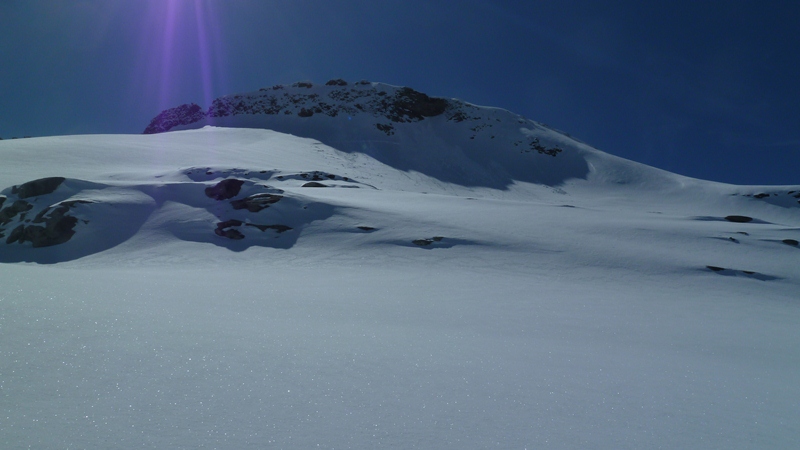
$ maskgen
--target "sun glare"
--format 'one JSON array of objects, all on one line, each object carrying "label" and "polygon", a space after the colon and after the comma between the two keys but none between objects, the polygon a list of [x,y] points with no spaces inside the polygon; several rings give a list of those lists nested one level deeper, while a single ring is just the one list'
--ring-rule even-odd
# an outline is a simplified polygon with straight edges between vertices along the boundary
[{"label": "sun glare", "polygon": [[150,10],[143,53],[148,65],[148,84],[157,86],[159,97],[159,106],[162,110],[178,103],[190,101],[202,102],[205,108],[210,104],[218,90],[224,90],[222,84],[223,75],[219,47],[219,30],[211,0],[167,0],[149,4]]}]

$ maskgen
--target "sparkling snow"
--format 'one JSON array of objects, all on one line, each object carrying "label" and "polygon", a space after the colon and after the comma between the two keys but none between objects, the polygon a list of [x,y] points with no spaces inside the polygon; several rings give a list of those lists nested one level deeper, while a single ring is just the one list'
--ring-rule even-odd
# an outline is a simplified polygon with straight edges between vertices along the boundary
[{"label": "sparkling snow", "polygon": [[[571,176],[574,165],[558,166],[558,158],[536,155],[567,181],[553,186],[516,182],[504,189],[446,183],[415,171],[400,171],[364,154],[339,151],[316,141],[265,130],[210,128],[148,136],[66,136],[0,142],[0,193],[11,199],[11,187],[41,177],[66,176],[64,185],[36,202],[91,199],[73,210],[80,220],[71,241],[43,249],[0,241],[0,436],[3,448],[655,448],[794,448],[800,444],[800,326],[800,249],[782,241],[800,238],[800,204],[777,201],[797,187],[737,187],[685,178],[610,156],[545,130],[551,139],[563,139],[590,170],[584,178]],[[246,189],[280,189],[287,198],[258,213],[235,211],[202,193],[225,177],[247,180]],[[242,241],[214,235],[215,224],[234,215],[252,223],[284,223],[294,229],[281,233],[241,225]],[[335,174],[326,188],[304,188],[301,173]],[[754,217],[751,223],[731,223],[723,217],[736,214]],[[774,194],[772,202],[751,197],[763,191]],[[411,241],[431,239],[424,247]]]}]

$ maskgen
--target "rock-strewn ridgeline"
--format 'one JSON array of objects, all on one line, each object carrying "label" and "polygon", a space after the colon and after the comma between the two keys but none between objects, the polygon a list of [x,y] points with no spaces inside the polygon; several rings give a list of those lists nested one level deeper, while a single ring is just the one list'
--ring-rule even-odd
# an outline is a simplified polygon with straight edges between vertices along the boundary
[{"label": "rock-strewn ridgeline", "polygon": [[[397,87],[365,81],[360,81],[352,85],[341,79],[329,80],[323,87],[309,82],[298,82],[288,86],[278,85],[250,93],[225,96],[215,99],[205,113],[198,104],[186,104],[166,110],[157,115],[145,129],[144,134],[162,133],[180,126],[194,124],[205,120],[214,124],[214,119],[242,115],[293,116],[302,119],[318,116],[331,117],[344,116],[348,117],[367,116],[374,120],[375,129],[389,136],[395,135],[395,124],[419,122],[429,118],[443,116],[451,123],[463,123],[471,140],[486,133],[489,140],[495,138],[492,128],[496,120],[484,116],[482,108],[456,99],[432,97],[408,87]],[[534,152],[554,157],[563,151],[560,147],[543,145],[538,138],[521,136],[512,143],[522,153]],[[527,123],[519,116],[513,116],[522,123]]]}]

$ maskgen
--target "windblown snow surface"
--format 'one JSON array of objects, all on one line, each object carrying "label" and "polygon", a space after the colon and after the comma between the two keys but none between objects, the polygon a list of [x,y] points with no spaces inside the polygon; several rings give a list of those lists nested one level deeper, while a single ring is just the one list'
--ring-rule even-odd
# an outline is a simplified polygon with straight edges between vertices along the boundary
[{"label": "windblown snow surface", "polygon": [[[687,178],[611,156],[507,111],[474,107],[482,122],[452,121],[444,114],[417,122],[396,122],[391,135],[362,116],[307,117],[311,139],[264,129],[210,127],[151,135],[64,136],[0,142],[0,441],[1,448],[357,448],[797,448],[800,444],[800,247],[799,186],[733,186]],[[249,114],[237,126],[270,125]],[[521,151],[534,141],[548,152]]]}]

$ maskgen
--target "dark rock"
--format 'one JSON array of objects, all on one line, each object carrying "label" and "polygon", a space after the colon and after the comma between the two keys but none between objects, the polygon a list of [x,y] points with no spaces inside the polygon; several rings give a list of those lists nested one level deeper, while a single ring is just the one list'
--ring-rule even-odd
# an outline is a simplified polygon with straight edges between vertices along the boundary
[{"label": "dark rock", "polygon": [[432,97],[407,87],[403,87],[396,94],[388,112],[388,116],[394,121],[399,122],[404,122],[403,118],[412,121],[422,120],[423,118],[437,116],[445,112],[448,105],[448,101],[442,98]]},{"label": "dark rock", "polygon": [[347,84],[346,80],[340,79],[333,79],[326,82],[327,87],[328,86],[346,86]]},{"label": "dark rock", "polygon": [[25,225],[20,225],[12,230],[6,241],[7,244],[11,244],[18,241],[21,243],[24,242],[20,239],[24,236]]},{"label": "dark rock", "polygon": [[244,181],[236,179],[225,179],[216,184],[215,186],[206,188],[204,193],[209,197],[218,200],[225,200],[234,197],[239,194],[241,187],[244,183]]},{"label": "dark rock", "polygon": [[215,234],[219,236],[224,237],[235,240],[239,240],[245,237],[242,233],[235,229],[230,227],[237,227],[243,225],[242,221],[234,219],[229,220],[217,223],[217,226],[215,230]]},{"label": "dark rock", "polygon": [[281,195],[269,194],[255,194],[243,199],[231,201],[231,204],[235,210],[246,209],[251,212],[258,212],[281,200],[283,198]]},{"label": "dark rock", "polygon": [[311,181],[303,184],[301,187],[329,187],[326,185],[315,181]]},{"label": "dark rock", "polygon": [[737,277],[743,275],[747,277],[763,281],[775,280],[780,278],[774,276],[763,274],[755,271],[745,270],[740,270],[728,269],[720,267],[714,266],[706,266],[707,268],[720,275],[725,276],[730,276]]},{"label": "dark rock", "polygon": [[381,124],[380,123],[376,124],[376,126],[379,130],[383,132],[388,136],[390,136],[394,134],[394,129],[393,125],[389,124]]},{"label": "dark rock", "polygon": [[795,246],[795,247],[799,245],[800,245],[800,241],[799,243],[798,240],[792,239],[786,239],[782,240],[783,243],[788,245]]},{"label": "dark rock", "polygon": [[228,97],[220,97],[212,101],[212,104],[207,113],[207,117],[224,117],[229,116],[235,113],[235,107],[232,103],[232,100]]},{"label": "dark rock", "polygon": [[466,118],[468,118],[465,113],[461,111],[458,111],[448,117],[448,121],[449,120],[457,122],[461,122],[468,119]]},{"label": "dark rock", "polygon": [[315,111],[308,109],[304,108],[300,108],[302,109],[298,112],[298,116],[301,117],[309,117],[313,116],[314,112]]},{"label": "dark rock", "polygon": [[21,200],[17,200],[9,206],[0,210],[0,225],[6,224],[18,214],[26,212],[33,208],[33,205],[25,201]]},{"label": "dark rock", "polygon": [[278,233],[282,233],[286,231],[292,230],[292,228],[288,226],[279,224],[271,225],[263,225],[250,223],[246,223],[247,226],[251,226],[257,228],[263,232],[269,229],[275,230]]},{"label": "dark rock", "polygon": [[51,209],[52,208],[48,207],[43,209],[36,215],[32,221],[34,223],[42,223],[46,221],[45,217]]},{"label": "dark rock", "polygon": [[72,200],[70,201],[65,201],[60,203],[61,206],[65,206],[69,208],[73,208],[75,205],[80,204],[89,204],[94,203],[94,201],[84,200]]},{"label": "dark rock", "polygon": [[71,201],[66,201],[62,202],[56,206],[54,210],[53,207],[49,207],[45,208],[38,213],[31,222],[34,223],[46,223],[52,216],[48,217],[47,215],[52,209],[54,214],[62,216],[71,208],[78,204],[88,204],[93,203],[92,201],[82,200],[75,200]]},{"label": "dark rock", "polygon": [[177,107],[165,110],[155,117],[145,129],[143,134],[151,134],[160,133],[168,131],[176,126],[182,125],[186,125],[203,120],[206,116],[201,107],[196,104],[192,103],[190,104],[184,104]]},{"label": "dark rock", "polygon": [[70,240],[75,233],[73,229],[79,220],[75,217],[66,215],[59,218],[47,221],[47,227],[32,225],[25,228],[25,239],[32,242],[33,247],[42,247],[56,245],[64,243]]},{"label": "dark rock", "polygon": [[726,220],[731,222],[740,223],[746,223],[750,222],[754,219],[752,218],[747,216],[735,215],[730,215],[723,218]]},{"label": "dark rock", "polygon": [[539,138],[534,137],[529,144],[530,150],[528,151],[535,151],[540,154],[544,154],[549,155],[555,157],[559,153],[563,151],[561,148],[557,147],[548,148],[540,144]]},{"label": "dark rock", "polygon": [[49,194],[53,192],[65,181],[65,177],[48,177],[30,181],[18,186],[14,186],[12,189],[12,193],[17,195],[20,199]]},{"label": "dark rock", "polygon": [[314,85],[310,82],[297,82],[292,85],[292,87],[295,87],[310,88]]},{"label": "dark rock", "polygon": [[372,231],[376,229],[374,227],[366,226],[360,226],[356,227],[363,231]]},{"label": "dark rock", "polygon": [[6,196],[0,195],[0,209],[7,198]]},{"label": "dark rock", "polygon": [[764,198],[769,197],[770,194],[764,193],[760,193],[753,196],[753,197],[757,199],[760,199]]},{"label": "dark rock", "polygon": [[242,226],[243,222],[239,220],[233,219],[231,219],[226,221],[220,222],[217,224],[217,228],[225,228],[237,226]]},{"label": "dark rock", "polygon": [[739,240],[736,239],[732,237],[729,237],[728,240],[735,243],[739,243]]},{"label": "dark rock", "polygon": [[242,233],[235,229],[227,229],[216,228],[215,232],[218,236],[225,237],[234,240],[239,240],[244,239],[245,236]]},{"label": "dark rock", "polygon": [[13,230],[6,243],[21,242],[31,241],[33,247],[43,247],[61,244],[69,241],[75,233],[74,228],[78,222],[78,218],[66,214],[74,203],[71,205],[62,204],[52,210],[49,216],[44,216],[40,213],[37,217],[40,223],[43,222],[45,226],[35,225],[20,225]]},{"label": "dark rock", "polygon": [[412,243],[418,246],[422,247],[429,246],[436,242],[440,242],[444,240],[444,237],[440,236],[435,236],[431,238],[413,240]]}]

